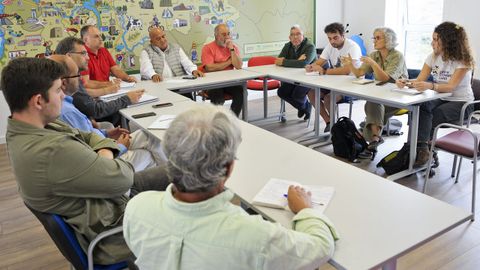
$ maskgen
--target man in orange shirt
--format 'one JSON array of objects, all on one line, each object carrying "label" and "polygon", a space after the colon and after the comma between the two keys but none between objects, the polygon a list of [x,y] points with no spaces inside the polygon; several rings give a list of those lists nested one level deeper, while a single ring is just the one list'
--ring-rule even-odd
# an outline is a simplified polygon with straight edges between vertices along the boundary
[{"label": "man in orange shirt", "polygon": [[[214,29],[215,40],[205,45],[202,50],[202,64],[206,72],[212,72],[224,70],[241,69],[243,63],[237,46],[233,42],[230,36],[230,31],[227,25],[223,24],[219,24]],[[232,96],[231,110],[238,116],[240,113],[243,106],[243,86],[232,86],[219,89],[209,90],[208,93],[212,103],[217,105],[221,105],[225,102],[224,95],[225,93]]]}]

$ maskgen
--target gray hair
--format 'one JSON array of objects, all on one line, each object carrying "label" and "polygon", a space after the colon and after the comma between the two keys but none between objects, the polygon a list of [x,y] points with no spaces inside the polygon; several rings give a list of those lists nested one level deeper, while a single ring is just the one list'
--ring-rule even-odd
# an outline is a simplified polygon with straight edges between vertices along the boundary
[{"label": "gray hair", "polygon": [[294,29],[298,29],[302,34],[303,36],[303,31],[299,24],[295,24],[291,26],[290,31]]},{"label": "gray hair", "polygon": [[397,36],[395,32],[390,28],[386,27],[378,27],[380,28],[376,28],[373,33],[377,32],[381,32],[384,33],[385,39],[385,47],[389,50],[393,49],[398,45],[397,40]]},{"label": "gray hair", "polygon": [[163,142],[164,152],[168,158],[167,165],[167,170],[169,179],[176,187],[180,192],[203,192],[208,191],[217,186],[221,181],[225,180],[227,173],[227,165],[235,159],[237,148],[241,141],[241,132],[238,119],[232,112],[220,106],[206,105],[196,107],[177,116],[166,132]]},{"label": "gray hair", "polygon": [[220,26],[221,27],[227,27],[225,28],[229,29],[228,25],[224,23],[220,23],[222,24],[218,24],[214,29],[214,34],[216,37],[219,33]]}]

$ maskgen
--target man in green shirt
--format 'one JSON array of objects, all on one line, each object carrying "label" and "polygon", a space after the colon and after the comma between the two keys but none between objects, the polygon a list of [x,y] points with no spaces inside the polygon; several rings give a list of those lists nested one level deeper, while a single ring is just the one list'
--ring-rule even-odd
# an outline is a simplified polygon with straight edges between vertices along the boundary
[{"label": "man in green shirt", "polygon": [[[310,64],[315,61],[316,53],[315,45],[304,36],[302,29],[297,24],[291,27],[289,36],[290,42],[286,43],[275,62],[276,65],[281,66],[295,68],[303,68],[308,64]],[[311,108],[311,104],[308,102],[307,95],[309,88],[286,83],[282,83],[281,87],[277,91],[279,97],[285,100],[298,110],[298,118],[303,117],[305,121],[310,118]]]},{"label": "man in green shirt", "polygon": [[[167,186],[161,181],[163,168],[159,167],[136,174],[131,164],[121,159],[115,158],[119,151],[117,143],[113,140],[101,137],[94,133],[86,133],[73,128],[57,119],[60,114],[64,94],[63,89],[67,92],[74,91],[79,79],[78,69],[70,69],[76,66],[68,56],[55,56],[58,63],[48,59],[22,58],[13,60],[2,70],[1,87],[12,114],[9,118],[6,137],[9,155],[16,178],[20,194],[26,204],[37,211],[61,215],[74,230],[80,244],[85,251],[90,241],[102,232],[122,224],[124,210],[129,197],[125,195],[130,189],[134,193],[142,190],[151,189],[163,190]],[[120,233],[102,241],[97,247],[94,254],[94,263],[109,264],[131,258],[131,253]]]}]

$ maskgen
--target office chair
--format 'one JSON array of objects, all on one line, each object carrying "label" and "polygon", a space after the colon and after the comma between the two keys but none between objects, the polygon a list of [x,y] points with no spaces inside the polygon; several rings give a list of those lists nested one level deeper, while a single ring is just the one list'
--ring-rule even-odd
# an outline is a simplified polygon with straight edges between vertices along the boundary
[{"label": "office chair", "polygon": [[117,233],[122,233],[122,226],[100,233],[89,245],[87,255],[83,250],[80,245],[72,228],[65,222],[61,216],[54,214],[44,213],[33,209],[25,203],[27,207],[37,218],[42,224],[53,241],[62,254],[71,264],[72,269],[81,270],[114,270],[127,268],[127,262],[121,262],[110,265],[101,265],[93,263],[93,251],[95,247],[102,239]]}]

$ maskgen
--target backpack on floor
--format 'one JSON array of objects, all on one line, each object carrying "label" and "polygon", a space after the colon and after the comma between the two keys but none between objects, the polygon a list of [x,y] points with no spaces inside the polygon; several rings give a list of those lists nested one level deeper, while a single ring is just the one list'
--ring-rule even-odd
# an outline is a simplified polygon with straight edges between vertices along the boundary
[{"label": "backpack on floor", "polygon": [[410,145],[405,143],[403,147],[399,150],[394,151],[389,154],[382,159],[376,166],[377,168],[382,167],[385,171],[387,175],[391,175],[407,169],[409,165]]},{"label": "backpack on floor", "polygon": [[358,162],[358,157],[360,153],[364,151],[367,147],[367,143],[361,133],[357,129],[355,124],[352,120],[347,117],[342,117],[331,127],[332,142],[335,155],[339,157],[345,158],[352,162]]}]

